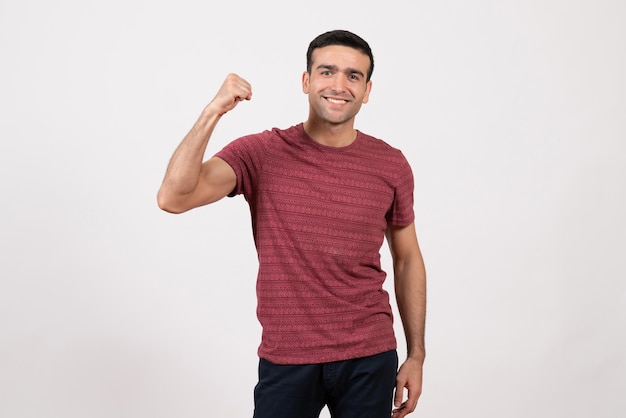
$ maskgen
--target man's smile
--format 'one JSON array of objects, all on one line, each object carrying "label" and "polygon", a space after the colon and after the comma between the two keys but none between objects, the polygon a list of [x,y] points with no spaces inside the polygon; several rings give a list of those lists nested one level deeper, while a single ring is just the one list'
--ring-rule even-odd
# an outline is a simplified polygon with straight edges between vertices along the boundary
[{"label": "man's smile", "polygon": [[324,97],[326,100],[334,104],[344,104],[348,103],[348,100],[342,99],[333,98],[329,97]]}]

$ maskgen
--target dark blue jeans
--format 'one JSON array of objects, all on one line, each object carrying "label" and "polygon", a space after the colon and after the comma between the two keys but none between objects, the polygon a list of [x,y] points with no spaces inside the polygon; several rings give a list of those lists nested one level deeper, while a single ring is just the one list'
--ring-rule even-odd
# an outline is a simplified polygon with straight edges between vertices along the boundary
[{"label": "dark blue jeans", "polygon": [[398,359],[396,349],[373,356],[337,362],[307,365],[277,365],[261,358],[259,364],[259,381],[254,390],[255,409],[253,418],[317,418],[326,404],[333,418],[389,418],[391,413],[393,394],[398,363]]}]

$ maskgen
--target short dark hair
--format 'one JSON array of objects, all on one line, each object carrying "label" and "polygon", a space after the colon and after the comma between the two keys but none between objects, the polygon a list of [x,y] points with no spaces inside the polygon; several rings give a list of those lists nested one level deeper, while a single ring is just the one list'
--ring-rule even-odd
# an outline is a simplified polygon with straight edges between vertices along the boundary
[{"label": "short dark hair", "polygon": [[319,35],[310,43],[307,52],[307,72],[310,73],[312,65],[312,56],[315,49],[333,45],[339,45],[349,47],[358,50],[368,56],[370,60],[370,66],[367,75],[367,82],[371,79],[374,67],[374,58],[369,44],[363,39],[354,33],[344,30],[332,30]]}]

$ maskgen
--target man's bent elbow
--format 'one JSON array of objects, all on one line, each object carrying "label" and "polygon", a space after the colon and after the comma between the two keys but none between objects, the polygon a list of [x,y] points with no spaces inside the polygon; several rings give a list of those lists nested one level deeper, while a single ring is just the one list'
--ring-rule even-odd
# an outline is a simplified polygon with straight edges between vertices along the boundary
[{"label": "man's bent elbow", "polygon": [[179,205],[177,205],[175,201],[166,193],[162,191],[164,190],[159,190],[157,197],[157,203],[159,208],[164,211],[170,213],[175,214],[179,214],[187,211]]}]

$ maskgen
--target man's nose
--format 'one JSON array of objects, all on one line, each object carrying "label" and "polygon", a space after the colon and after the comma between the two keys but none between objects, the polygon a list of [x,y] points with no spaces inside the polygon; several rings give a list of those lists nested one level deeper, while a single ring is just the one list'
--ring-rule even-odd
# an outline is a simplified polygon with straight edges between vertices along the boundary
[{"label": "man's nose", "polygon": [[347,82],[346,78],[342,74],[338,74],[334,79],[333,86],[335,91],[340,92],[344,92],[346,89]]}]

